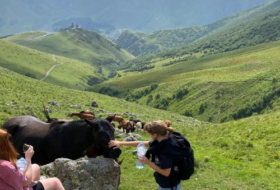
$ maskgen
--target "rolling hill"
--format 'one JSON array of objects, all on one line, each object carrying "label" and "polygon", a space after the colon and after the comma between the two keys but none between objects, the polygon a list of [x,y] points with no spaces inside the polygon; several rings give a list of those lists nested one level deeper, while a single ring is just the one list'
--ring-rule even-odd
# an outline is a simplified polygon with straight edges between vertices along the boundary
[{"label": "rolling hill", "polygon": [[[161,52],[165,50],[187,45],[201,38],[206,37],[206,39],[213,39],[213,36],[224,36],[226,32],[228,34],[227,38],[233,34],[232,28],[236,28],[240,31],[242,31],[241,27],[247,30],[251,30],[251,28],[256,27],[256,23],[254,24],[249,20],[266,13],[265,19],[260,19],[262,24],[264,22],[267,22],[267,18],[273,17],[276,21],[275,14],[268,13],[280,6],[280,0],[273,0],[261,6],[255,8],[231,15],[227,17],[207,25],[195,26],[184,28],[163,29],[150,33],[146,34],[134,32],[130,30],[124,31],[116,41],[119,46],[127,50],[132,54],[136,56],[140,56],[152,54]],[[271,26],[277,25],[279,23],[272,23]],[[279,13],[279,9],[275,11]],[[230,28],[229,31],[225,29]],[[224,32],[218,32],[220,31],[226,31]],[[241,26],[237,25],[241,24]]]},{"label": "rolling hill", "polygon": [[[86,79],[79,77],[84,82],[80,84],[69,81],[68,85],[82,86],[78,89],[84,89],[119,97],[145,105],[167,110],[206,121],[215,122],[223,122],[265,113],[278,108],[278,78],[277,74],[279,61],[277,60],[279,27],[279,7],[238,24],[205,37],[184,47],[149,56],[137,58],[126,63],[116,60],[115,64],[111,64],[110,60],[115,58],[109,54],[108,61],[93,62],[92,65],[97,66],[94,75]],[[46,51],[76,58],[80,55],[80,60],[90,63],[92,52],[98,51],[102,54],[103,48],[97,49],[94,43],[85,43],[96,36],[100,38],[100,42],[104,47],[113,46],[112,52],[121,51],[114,43],[102,38],[96,33],[81,29],[75,30],[66,29],[41,39],[25,41],[21,44]],[[67,76],[72,76],[74,72],[69,72],[61,67],[51,73],[56,77],[60,76],[65,80],[60,80],[67,84]],[[49,77],[53,84],[59,84],[59,80]],[[109,73],[113,67],[118,68],[119,72]],[[144,37],[143,33],[136,33],[135,38]],[[116,77],[105,82],[104,76]],[[6,38],[6,40],[15,40],[13,35]],[[94,49],[94,51],[84,54],[89,49]],[[279,1],[271,1],[275,6]],[[168,86],[168,92],[164,91]],[[251,48],[244,48],[251,45]],[[64,70],[65,74],[61,75]]]},{"label": "rolling hill", "polygon": [[[42,35],[42,37],[36,37],[32,38],[30,37],[34,36],[33,32],[16,35],[9,36],[2,39],[21,45],[44,52],[57,55],[79,60],[86,63],[90,64],[95,67],[98,68],[99,72],[103,77],[107,77],[111,71],[115,70],[120,64],[128,60],[134,58],[124,50],[120,48],[114,43],[95,32],[88,31],[81,28],[74,28],[69,27],[60,31],[56,33],[52,33],[48,35]],[[38,32],[34,34],[38,36]]]},{"label": "rolling hill", "polygon": [[[182,190],[191,189],[217,189],[242,190],[261,189],[270,190],[279,189],[280,166],[279,162],[280,154],[279,134],[280,120],[280,72],[279,7],[261,14],[248,16],[247,22],[240,22],[233,17],[231,22],[215,22],[222,25],[220,30],[191,43],[187,46],[128,61],[132,56],[98,34],[81,29],[75,30],[66,29],[58,33],[34,32],[8,36],[0,40],[0,126],[6,119],[20,115],[32,115],[44,121],[43,105],[49,108],[51,117],[69,119],[69,113],[91,110],[99,117],[105,118],[109,114],[120,114],[126,119],[133,118],[148,122],[156,119],[171,120],[173,128],[187,137],[191,142],[195,155],[195,173],[190,180],[182,182]],[[136,147],[122,147],[121,181],[119,190],[135,189],[148,190],[158,188],[152,177],[153,169],[146,167],[140,171],[135,169],[136,156],[131,155]],[[75,4],[64,1],[55,1],[51,0],[47,3],[34,4],[31,12],[29,8],[22,6],[28,14],[32,13],[35,21],[41,19],[35,15],[58,3],[62,7],[83,7],[88,4],[83,1]],[[127,45],[134,40],[147,40],[142,43],[152,42],[144,34],[127,31]],[[140,140],[151,140],[149,135],[140,130]],[[114,1],[104,13],[110,12],[116,6]],[[166,38],[164,29],[156,35]],[[91,107],[92,100],[97,101],[98,107]],[[47,14],[53,14],[59,9],[54,9]],[[10,0],[10,4],[16,6],[15,0]],[[271,6],[274,5],[280,1],[271,1]],[[112,79],[103,82],[105,76]],[[91,10],[89,5],[84,11]],[[137,5],[140,1],[131,1]],[[210,4],[200,1],[205,6]],[[84,90],[90,90],[96,92],[88,92]],[[218,1],[222,4],[227,1]],[[176,7],[179,4],[170,4]],[[127,10],[132,11],[128,5]],[[112,74],[114,69],[119,69]],[[19,1],[25,3],[31,1]],[[105,4],[109,2],[99,1]],[[261,2],[257,0],[253,3]]]},{"label": "rolling hill", "polygon": [[154,62],[155,68],[150,70],[139,73],[135,72],[131,73],[122,73],[123,77],[117,77],[90,88],[101,93],[124,98],[143,105],[148,105],[156,108],[163,109],[189,116],[197,118],[201,120],[213,122],[223,122],[269,112],[280,109],[279,104],[280,83],[279,72],[280,67],[278,58],[280,50],[279,47],[280,41],[267,43],[248,48],[212,55],[188,61],[182,61],[172,65],[163,67],[161,66],[173,59]]},{"label": "rolling hill", "polygon": [[[32,78],[39,80],[43,80],[50,83],[70,88],[84,90],[90,86],[101,80],[104,80],[98,69],[92,65],[81,61],[51,54],[49,54],[28,48],[12,43],[0,39],[0,66],[16,72],[22,75],[28,76]],[[53,67],[56,67],[51,70],[49,70]],[[47,78],[45,77],[48,72]]]},{"label": "rolling hill", "polygon": [[154,63],[160,60],[161,61],[170,60],[164,66],[175,64],[179,62],[191,60],[215,54],[221,53],[252,46],[263,43],[273,41],[279,40],[280,32],[279,34],[280,6],[280,1],[275,1],[279,7],[252,18],[235,26],[230,27],[213,33],[199,39],[185,46],[179,48],[175,48],[165,51],[161,53],[143,56],[127,62],[126,66],[119,69],[121,70],[125,70],[125,72],[139,71],[139,67],[141,71],[150,69],[154,68]]}]

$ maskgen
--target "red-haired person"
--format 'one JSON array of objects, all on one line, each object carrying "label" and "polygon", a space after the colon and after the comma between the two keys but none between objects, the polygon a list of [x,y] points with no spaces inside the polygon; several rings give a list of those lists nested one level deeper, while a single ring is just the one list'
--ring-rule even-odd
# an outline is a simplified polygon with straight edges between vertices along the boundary
[{"label": "red-haired person", "polygon": [[31,164],[31,159],[34,153],[33,147],[29,146],[28,150],[25,153],[25,158],[28,163],[27,168],[24,174],[19,171],[16,166],[17,157],[19,155],[9,140],[10,135],[4,130],[0,128],[0,189],[9,190],[65,190],[61,182],[58,178],[51,178],[40,180],[40,167],[36,164]]}]

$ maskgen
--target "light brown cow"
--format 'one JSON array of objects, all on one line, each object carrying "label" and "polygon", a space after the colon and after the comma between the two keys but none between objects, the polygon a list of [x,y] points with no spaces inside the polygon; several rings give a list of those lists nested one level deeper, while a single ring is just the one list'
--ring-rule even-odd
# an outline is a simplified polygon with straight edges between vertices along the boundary
[{"label": "light brown cow", "polygon": [[126,132],[126,134],[130,132],[131,132],[131,133],[135,131],[134,125],[135,127],[135,122],[133,121],[127,120],[119,124],[118,128],[120,129],[123,128],[123,133]]},{"label": "light brown cow", "polygon": [[118,122],[119,124],[123,122],[124,121],[123,117],[115,114],[113,115],[108,115],[107,119],[108,118],[114,117],[112,121],[114,122]]},{"label": "light brown cow", "polygon": [[76,116],[80,118],[81,119],[95,119],[95,116],[93,112],[89,111],[82,111],[79,113],[74,113],[70,114],[71,117]]},{"label": "light brown cow", "polygon": [[170,125],[172,124],[170,120],[166,120],[164,121],[167,126],[168,127],[172,126]]}]

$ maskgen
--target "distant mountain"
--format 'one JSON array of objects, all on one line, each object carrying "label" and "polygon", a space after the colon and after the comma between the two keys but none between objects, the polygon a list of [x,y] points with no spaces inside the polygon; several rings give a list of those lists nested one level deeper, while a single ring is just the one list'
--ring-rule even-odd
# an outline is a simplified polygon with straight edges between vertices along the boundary
[{"label": "distant mountain", "polygon": [[164,50],[182,46],[186,45],[195,41],[203,37],[244,22],[252,18],[274,9],[280,6],[280,0],[275,0],[262,5],[255,8],[231,15],[215,22],[207,25],[195,26],[184,28],[164,29],[156,31],[151,33],[145,34],[140,34],[136,32],[129,30],[124,31],[120,36],[115,42],[125,49],[131,53],[136,56],[142,55],[146,55],[160,52]]},{"label": "distant mountain", "polygon": [[68,22],[69,26],[73,22],[78,22],[83,28],[95,30],[112,39],[119,35],[121,29],[131,29],[135,31],[150,32],[165,28],[174,28],[208,24],[229,15],[260,5],[270,0],[213,0],[209,1],[201,0],[192,1],[150,0],[120,0],[116,1],[106,0],[101,1],[97,0],[43,0],[39,1],[31,0],[5,0],[1,2],[0,11],[0,35],[7,35],[21,32],[38,30],[49,31],[54,31],[64,27]]}]

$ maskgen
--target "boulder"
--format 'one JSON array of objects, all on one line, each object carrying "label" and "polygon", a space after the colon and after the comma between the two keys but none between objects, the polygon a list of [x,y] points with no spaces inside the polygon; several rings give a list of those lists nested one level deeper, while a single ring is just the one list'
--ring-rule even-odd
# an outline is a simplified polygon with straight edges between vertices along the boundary
[{"label": "boulder", "polygon": [[53,162],[47,165],[41,166],[42,175],[47,177],[56,177],[60,179],[65,189],[66,190],[117,190],[120,182],[120,175],[121,173],[119,164],[115,160],[107,158],[81,158],[76,160],[72,160],[65,158],[58,158]]},{"label": "boulder", "polygon": [[93,107],[98,107],[98,105],[95,100],[91,103],[92,108]]}]

